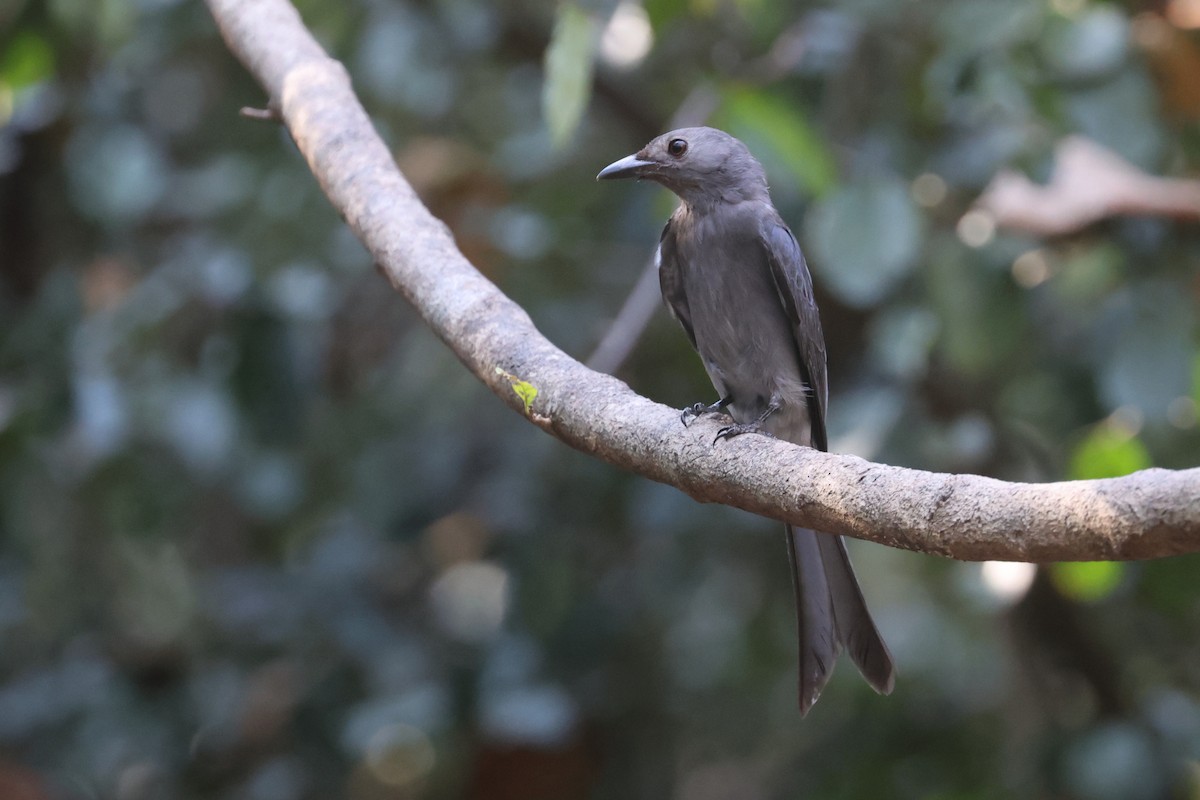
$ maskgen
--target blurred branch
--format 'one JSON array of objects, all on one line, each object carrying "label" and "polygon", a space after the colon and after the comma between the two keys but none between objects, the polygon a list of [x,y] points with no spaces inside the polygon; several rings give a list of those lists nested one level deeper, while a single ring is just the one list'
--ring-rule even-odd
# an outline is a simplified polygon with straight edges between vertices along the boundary
[{"label": "blurred branch", "polygon": [[999,226],[1045,236],[1063,235],[1077,231],[1103,219],[1121,215],[1165,216],[1194,221],[1200,219],[1200,181],[1171,179],[1149,175],[1090,139],[1070,135],[1056,147],[1054,172],[1049,185],[1037,185],[1022,174],[1009,170],[997,173],[976,204],[992,215]]},{"label": "blurred branch", "polygon": [[656,258],[650,258],[643,267],[638,279],[627,296],[620,310],[587,360],[586,365],[589,369],[608,374],[615,374],[628,358],[662,302]]},{"label": "blurred branch", "polygon": [[[555,347],[537,331],[527,313],[482,276],[458,251],[446,226],[430,214],[407,183],[355,97],[344,68],[324,54],[286,0],[209,0],[209,5],[230,48],[263,85],[328,197],[368,248],[387,278],[470,370],[512,408],[565,443],[619,467],[677,487],[700,501],[720,502],[793,523],[913,550],[963,559],[1053,560],[1146,558],[1200,551],[1200,470],[1147,470],[1119,479],[1038,485],[1009,483],[977,476],[938,474],[870,463],[852,456],[827,454],[764,437],[741,437],[715,448],[711,444],[718,420],[701,420],[684,430],[677,411],[645,399],[614,378],[590,370]],[[438,388],[413,386],[412,391],[434,394]]]},{"label": "blurred branch", "polygon": [[243,107],[239,113],[243,118],[267,122],[280,122],[281,118],[277,110],[269,107],[267,108]]}]

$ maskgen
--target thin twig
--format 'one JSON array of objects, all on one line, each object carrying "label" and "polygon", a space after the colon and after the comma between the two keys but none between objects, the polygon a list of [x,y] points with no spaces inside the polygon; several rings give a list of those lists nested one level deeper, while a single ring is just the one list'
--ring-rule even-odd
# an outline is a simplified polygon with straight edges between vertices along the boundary
[{"label": "thin twig", "polygon": [[253,120],[267,122],[282,122],[280,115],[276,109],[270,107],[266,108],[242,107],[239,112],[241,117]]}]

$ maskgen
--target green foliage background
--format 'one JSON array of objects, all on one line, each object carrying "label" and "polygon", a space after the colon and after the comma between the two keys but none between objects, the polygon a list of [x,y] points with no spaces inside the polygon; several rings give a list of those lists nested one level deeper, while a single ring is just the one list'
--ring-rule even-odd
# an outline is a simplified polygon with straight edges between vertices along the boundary
[{"label": "green foliage background", "polygon": [[[871,604],[901,668],[894,696],[875,697],[845,663],[809,719],[796,716],[792,596],[777,526],[620,473],[560,446],[497,403],[413,317],[336,216],[280,128],[237,118],[237,108],[264,100],[223,46],[202,3],[179,0],[0,1],[0,796],[16,798],[937,798],[1200,798],[1200,560],[1050,567],[1018,601],[989,590],[979,567],[857,544],[853,551]],[[1001,167],[1048,179],[1055,142],[1081,133],[1156,175],[1197,172],[1200,59],[1196,35],[1159,15],[1184,3],[999,0],[792,2],[788,0],[646,0],[654,47],[640,64],[618,69],[603,44],[614,6],[466,0],[303,2],[304,19],[351,72],[363,102],[414,184],[475,264],[527,309],[548,337],[583,358],[601,337],[650,253],[672,200],[657,187],[594,185],[594,173],[656,134],[697,87],[714,100],[711,120],[746,139],[768,168],[776,201],[810,255],[829,342],[833,448],[891,464],[1040,481],[1198,464],[1200,244],[1193,226],[1155,218],[1118,218],[1048,242],[1004,231],[960,236],[960,219]],[[712,395],[686,339],[660,314],[619,374],[641,393],[678,407]]]}]

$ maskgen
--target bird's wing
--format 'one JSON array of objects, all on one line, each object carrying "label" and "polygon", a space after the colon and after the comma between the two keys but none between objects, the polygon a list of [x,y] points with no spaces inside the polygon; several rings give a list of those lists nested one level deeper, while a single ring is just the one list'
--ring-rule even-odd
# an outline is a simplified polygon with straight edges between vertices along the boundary
[{"label": "bird's wing", "polygon": [[825,415],[828,393],[826,351],[818,310],[813,295],[812,280],[803,255],[793,234],[781,220],[767,218],[760,226],[760,239],[768,258],[776,289],[790,321],[802,376],[810,390],[807,398],[812,429],[812,445],[822,451],[827,450]]},{"label": "bird's wing", "polygon": [[696,348],[696,341],[682,275],[682,270],[678,257],[673,229],[673,221],[668,221],[662,232],[656,258],[662,296],[674,318],[680,323],[694,348]]}]

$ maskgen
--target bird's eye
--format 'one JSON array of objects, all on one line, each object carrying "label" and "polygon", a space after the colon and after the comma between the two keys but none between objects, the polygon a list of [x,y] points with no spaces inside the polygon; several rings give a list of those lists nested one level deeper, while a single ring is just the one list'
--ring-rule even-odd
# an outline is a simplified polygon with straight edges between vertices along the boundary
[{"label": "bird's eye", "polygon": [[670,141],[667,148],[670,155],[676,157],[680,157],[685,154],[688,148],[688,143],[682,139],[677,138]]}]

